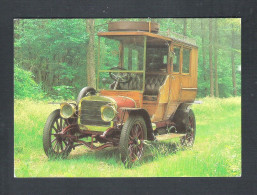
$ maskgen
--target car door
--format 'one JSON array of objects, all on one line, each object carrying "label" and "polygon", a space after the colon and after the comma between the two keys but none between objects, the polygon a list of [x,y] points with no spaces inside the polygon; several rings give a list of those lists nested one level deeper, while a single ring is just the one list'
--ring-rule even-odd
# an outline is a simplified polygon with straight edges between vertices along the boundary
[{"label": "car door", "polygon": [[181,56],[182,48],[179,46],[171,46],[171,50],[173,53],[173,57],[171,58],[171,62],[170,67],[171,65],[170,76],[170,84],[169,101],[166,110],[164,118],[165,120],[169,119],[176,110],[179,105],[180,100],[181,96],[181,72],[182,54]]}]

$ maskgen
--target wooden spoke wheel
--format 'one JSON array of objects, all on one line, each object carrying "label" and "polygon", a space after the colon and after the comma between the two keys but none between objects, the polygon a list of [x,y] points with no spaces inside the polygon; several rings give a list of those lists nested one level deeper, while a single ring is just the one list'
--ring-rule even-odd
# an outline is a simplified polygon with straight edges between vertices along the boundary
[{"label": "wooden spoke wheel", "polygon": [[71,151],[72,148],[70,146],[68,142],[69,141],[64,139],[59,135],[58,135],[62,130],[63,128],[67,127],[69,123],[67,119],[63,119],[60,115],[60,109],[57,109],[50,114],[45,125],[43,135],[43,144],[44,150],[47,156],[57,158],[55,157],[65,158],[68,156]]},{"label": "wooden spoke wheel", "polygon": [[180,139],[182,145],[188,147],[192,147],[194,143],[195,140],[196,128],[195,116],[192,110],[190,109],[188,116],[186,128],[186,135]]},{"label": "wooden spoke wheel", "polygon": [[131,115],[127,120],[122,129],[120,140],[120,144],[119,147],[121,155],[121,159],[125,166],[125,167],[130,168],[132,165],[134,163],[142,158],[144,150],[144,145],[143,141],[147,138],[147,130],[146,125],[144,119],[140,116]]}]

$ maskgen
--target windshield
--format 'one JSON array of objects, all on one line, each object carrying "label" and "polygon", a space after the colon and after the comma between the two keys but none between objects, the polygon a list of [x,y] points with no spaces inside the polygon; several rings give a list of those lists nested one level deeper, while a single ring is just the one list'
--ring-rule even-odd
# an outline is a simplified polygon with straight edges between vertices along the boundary
[{"label": "windshield", "polygon": [[98,89],[115,90],[132,90],[143,91],[144,76],[145,64],[144,56],[146,44],[144,44],[147,39],[142,36],[115,36],[111,37],[100,37],[99,52]]}]

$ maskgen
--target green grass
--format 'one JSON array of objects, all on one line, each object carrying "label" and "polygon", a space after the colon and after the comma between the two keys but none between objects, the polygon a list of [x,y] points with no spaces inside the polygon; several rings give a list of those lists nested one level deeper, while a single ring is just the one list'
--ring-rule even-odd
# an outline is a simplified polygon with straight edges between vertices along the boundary
[{"label": "green grass", "polygon": [[241,176],[241,98],[237,97],[235,98],[220,99],[208,98],[202,99],[203,104],[192,106],[196,116],[197,130],[195,144],[192,149],[185,149],[181,148],[176,140],[172,140],[148,145],[148,149],[145,157],[142,163],[138,164],[130,169],[125,169],[119,158],[119,153],[117,149],[107,149],[100,151],[94,152],[86,150],[83,146],[72,151],[67,160],[49,160],[44,153],[42,143],[42,136],[44,125],[49,114],[55,109],[59,108],[59,105],[50,104],[41,101],[37,102],[30,100],[15,100],[15,108],[14,157],[15,173],[16,177],[208,177]]}]

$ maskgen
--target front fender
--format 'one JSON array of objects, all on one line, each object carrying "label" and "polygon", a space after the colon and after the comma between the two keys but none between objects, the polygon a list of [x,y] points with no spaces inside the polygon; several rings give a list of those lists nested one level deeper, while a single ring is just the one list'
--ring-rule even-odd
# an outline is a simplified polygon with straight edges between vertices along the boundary
[{"label": "front fender", "polygon": [[124,111],[128,112],[129,116],[134,115],[139,115],[143,116],[144,119],[146,124],[147,130],[147,140],[153,141],[154,139],[155,141],[155,137],[154,135],[152,126],[150,117],[148,113],[145,109],[139,108],[120,108]]}]

